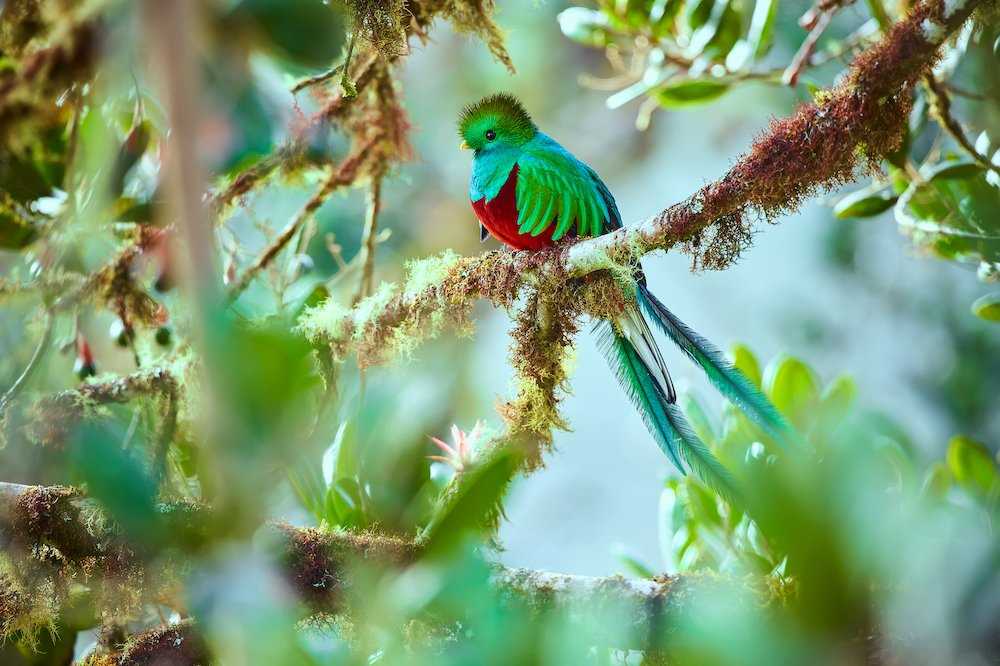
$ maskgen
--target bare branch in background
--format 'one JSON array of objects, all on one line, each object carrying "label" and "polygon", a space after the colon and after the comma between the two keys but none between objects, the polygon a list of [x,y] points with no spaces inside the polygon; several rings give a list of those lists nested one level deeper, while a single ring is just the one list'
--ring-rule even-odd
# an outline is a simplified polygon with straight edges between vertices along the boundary
[{"label": "bare branch in background", "polygon": [[51,341],[54,318],[51,312],[46,312],[43,327],[43,333],[26,367],[11,386],[0,399],[0,417],[10,403],[24,387],[37,367],[48,348]]},{"label": "bare branch in background", "polygon": [[313,195],[232,285],[228,291],[228,300],[233,300],[239,296],[256,276],[277,256],[301,227],[328,199],[336,190],[353,183],[358,173],[366,164],[373,147],[383,136],[378,132],[345,159],[330,174]]},{"label": "bare branch in background", "polygon": [[994,164],[989,157],[980,153],[966,135],[964,129],[951,113],[951,102],[946,87],[937,80],[932,72],[923,77],[924,86],[928,93],[929,103],[929,112],[941,127],[975,163],[982,167],[1000,173],[1000,165]]},{"label": "bare branch in background", "polygon": [[378,218],[381,208],[381,197],[382,175],[377,173],[372,176],[369,189],[366,215],[361,244],[362,262],[362,272],[358,289],[353,300],[355,304],[372,293],[372,288],[376,242],[376,236],[378,228]]},{"label": "bare branch in background", "polygon": [[198,31],[196,26],[197,4],[191,0],[178,0],[169,3],[147,0],[144,4],[146,31],[156,67],[161,78],[171,131],[167,141],[168,154],[165,162],[170,190],[170,201],[178,230],[186,248],[180,255],[186,263],[183,267],[194,302],[203,302],[218,290],[218,273],[216,269],[216,244],[202,196],[207,179],[199,157],[197,143],[200,110],[198,101],[200,97],[199,75],[194,38]]}]

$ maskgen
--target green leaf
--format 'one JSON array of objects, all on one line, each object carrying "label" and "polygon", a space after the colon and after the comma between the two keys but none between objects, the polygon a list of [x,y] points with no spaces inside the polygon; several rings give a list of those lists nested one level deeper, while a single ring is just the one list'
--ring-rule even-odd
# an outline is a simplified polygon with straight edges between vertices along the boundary
[{"label": "green leaf", "polygon": [[778,0],[757,0],[752,17],[747,40],[752,49],[753,58],[759,58],[765,55],[769,50],[773,41],[774,25],[777,14]]},{"label": "green leaf", "polygon": [[422,541],[429,557],[437,556],[450,551],[462,543],[469,534],[482,534],[491,527],[499,510],[499,504],[519,466],[520,456],[510,448],[504,447],[485,460],[476,464],[462,472],[456,479],[454,488],[446,492],[425,530]]},{"label": "green leaf", "polygon": [[571,7],[558,14],[557,19],[560,29],[565,36],[575,42],[589,46],[605,46],[608,41],[608,18],[603,12],[581,7]]},{"label": "green leaf", "polygon": [[748,346],[738,343],[731,346],[730,355],[734,366],[741,372],[756,386],[760,388],[762,384],[762,376],[758,360]]},{"label": "green leaf", "polygon": [[660,36],[667,34],[674,28],[675,20],[683,4],[682,0],[653,0],[649,5],[648,22],[655,35]]},{"label": "green leaf", "polygon": [[865,188],[854,192],[842,198],[834,207],[833,211],[836,218],[841,219],[872,217],[892,208],[898,198],[880,185],[876,190]]},{"label": "green leaf", "polygon": [[730,83],[708,79],[685,79],[674,82],[669,82],[655,91],[656,99],[664,108],[681,108],[703,104],[723,96],[729,89]]},{"label": "green leaf", "polygon": [[356,468],[352,467],[345,469],[341,460],[345,448],[344,443],[349,421],[344,420],[340,423],[332,441],[323,454],[321,462],[322,479],[327,486],[332,485],[337,479],[353,477],[356,472]]},{"label": "green leaf", "polygon": [[910,185],[910,179],[905,170],[890,165],[889,170],[890,181],[893,191],[898,195],[904,193]]},{"label": "green leaf", "polygon": [[949,469],[959,484],[982,495],[986,495],[996,491],[1000,483],[1000,475],[989,450],[983,444],[968,437],[959,435],[951,438],[947,449],[946,458]]},{"label": "green leaf", "polygon": [[993,293],[984,295],[974,301],[971,307],[973,314],[987,321],[1000,322],[1000,292]]},{"label": "green leaf", "polygon": [[156,485],[146,467],[132,449],[123,449],[120,443],[124,434],[120,424],[108,418],[85,423],[78,431],[69,452],[73,470],[79,477],[78,482],[86,483],[88,495],[98,501],[126,533],[141,543],[158,537],[157,530],[159,523],[155,502],[156,498]]},{"label": "green leaf", "polygon": [[689,477],[681,488],[680,497],[693,521],[703,526],[721,527],[723,523],[722,518],[719,512],[715,494],[696,480]]},{"label": "green leaf", "polygon": [[939,462],[933,464],[928,470],[925,477],[922,488],[922,493],[927,496],[938,498],[943,498],[951,487],[953,482],[953,477],[947,465]]},{"label": "green leaf", "polygon": [[974,162],[947,162],[934,171],[932,178],[938,181],[950,179],[962,179],[973,178],[982,174],[983,168]]},{"label": "green leaf", "polygon": [[685,52],[686,56],[693,59],[703,55],[713,57],[728,53],[733,47],[739,38],[742,25],[742,19],[736,3],[726,0],[713,0],[710,13],[706,21],[695,29]]},{"label": "green leaf", "polygon": [[327,489],[326,503],[332,510],[332,514],[336,519],[337,524],[346,528],[367,526],[363,509],[363,490],[357,480],[353,478],[340,478]]},{"label": "green leaf", "polygon": [[688,515],[678,495],[678,487],[681,482],[676,479],[670,479],[666,483],[659,500],[658,511],[658,538],[661,556],[666,571],[673,572],[678,570],[680,553],[675,550],[675,535],[681,532],[688,525]]},{"label": "green leaf", "polygon": [[627,572],[639,578],[648,579],[654,578],[656,574],[649,566],[634,555],[626,550],[624,546],[618,545],[615,549],[616,556]]},{"label": "green leaf", "polygon": [[693,33],[695,31],[707,22],[712,14],[712,11],[715,4],[715,0],[694,0],[685,4],[685,12],[684,21],[689,31]]},{"label": "green leaf", "polygon": [[701,405],[691,392],[686,392],[680,396],[680,400],[681,408],[687,417],[690,424],[701,441],[710,444],[715,441],[716,435],[711,422],[707,414]]},{"label": "green leaf", "polygon": [[122,222],[131,222],[141,224],[147,224],[152,222],[154,217],[154,201],[142,202],[130,197],[119,197],[113,204],[111,209],[108,214],[112,219]]},{"label": "green leaf", "polygon": [[0,191],[4,192],[18,202],[25,203],[47,196],[52,192],[52,186],[38,167],[30,161],[22,159],[7,149],[0,151]]},{"label": "green leaf", "polygon": [[966,163],[947,162],[938,166],[924,174],[924,182],[912,182],[897,201],[894,212],[897,223],[916,245],[926,248],[943,258],[966,262],[1000,262],[1000,217],[995,212],[1000,209],[1000,191],[989,184],[983,169]]},{"label": "green leaf", "polygon": [[818,381],[812,370],[802,361],[789,355],[775,359],[769,364],[765,372],[764,391],[779,410],[798,424],[805,420],[810,409],[815,405],[818,398]]},{"label": "green leaf", "polygon": [[118,197],[123,191],[128,174],[139,161],[149,146],[151,135],[151,124],[147,121],[141,121],[132,128],[120,146],[112,166],[109,178],[111,197]]},{"label": "green leaf", "polygon": [[857,395],[857,386],[851,377],[847,375],[840,375],[826,386],[820,399],[821,409],[825,417],[831,422],[842,419],[848,412]]}]

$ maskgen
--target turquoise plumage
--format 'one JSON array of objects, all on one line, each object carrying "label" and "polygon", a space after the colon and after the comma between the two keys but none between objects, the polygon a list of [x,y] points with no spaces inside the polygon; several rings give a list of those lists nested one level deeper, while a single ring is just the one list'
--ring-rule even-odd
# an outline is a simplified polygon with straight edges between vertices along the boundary
[{"label": "turquoise plumage", "polygon": [[[550,247],[567,236],[596,236],[621,228],[621,217],[613,196],[596,173],[549,136],[538,130],[519,101],[507,94],[493,95],[465,109],[458,124],[464,147],[475,151],[469,189],[470,201],[480,221],[483,239],[489,233],[516,250],[538,250]],[[636,270],[636,298],[615,321],[598,323],[602,348],[625,392],[634,403],[657,444],[680,471],[690,469],[730,501],[738,501],[739,494],[734,479],[694,432],[675,403],[676,394],[670,375],[646,321],[646,315],[704,371],[714,386],[777,442],[786,446],[797,440],[794,431],[768,399],[713,346],[679,320],[649,290],[640,268]]]}]

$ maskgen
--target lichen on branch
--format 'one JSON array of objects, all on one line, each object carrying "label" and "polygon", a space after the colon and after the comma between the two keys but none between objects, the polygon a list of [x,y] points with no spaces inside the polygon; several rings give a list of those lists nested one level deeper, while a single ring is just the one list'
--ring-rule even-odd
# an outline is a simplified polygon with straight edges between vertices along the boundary
[{"label": "lichen on branch", "polygon": [[[856,58],[844,80],[833,89],[820,92],[815,102],[800,106],[790,117],[774,120],[726,175],[648,220],[601,237],[567,242],[550,252],[534,253],[491,252],[477,257],[458,259],[451,268],[425,284],[385,288],[351,310],[330,302],[304,316],[299,325],[311,340],[331,345],[339,357],[356,350],[363,367],[392,358],[394,353],[380,353],[382,341],[395,340],[391,347],[411,349],[413,344],[439,333],[446,319],[467,331],[469,307],[480,297],[502,306],[512,304],[524,286],[559,275],[579,277],[607,269],[620,275],[647,253],[682,245],[693,257],[696,268],[721,269],[733,263],[750,242],[754,222],[759,218],[772,220],[797,208],[807,197],[850,181],[859,169],[876,170],[880,159],[898,147],[913,85],[934,65],[942,44],[985,0],[951,3],[929,0],[915,5],[908,16],[878,42]],[[423,323],[437,322],[425,330]]]}]

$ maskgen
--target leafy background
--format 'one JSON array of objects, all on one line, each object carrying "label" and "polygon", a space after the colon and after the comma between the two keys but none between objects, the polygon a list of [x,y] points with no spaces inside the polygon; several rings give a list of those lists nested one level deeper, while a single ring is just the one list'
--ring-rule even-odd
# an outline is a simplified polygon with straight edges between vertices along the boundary
[{"label": "leafy background", "polygon": [[[335,297],[350,293],[358,268],[339,264],[359,253],[365,194],[359,189],[337,196],[318,210],[313,241],[249,287],[230,317],[213,321],[208,341],[231,422],[208,450],[180,433],[166,461],[172,491],[182,496],[214,477],[221,516],[186,583],[185,604],[221,655],[284,663],[579,663],[642,658],[577,641],[581,628],[559,613],[538,622],[524,604],[496,602],[487,562],[580,574],[645,578],[664,573],[765,581],[766,612],[742,587],[707,588],[675,620],[671,657],[685,663],[836,663],[883,649],[861,634],[874,623],[905,663],[977,662],[994,647],[999,588],[994,525],[1000,491],[995,454],[1000,434],[1000,331],[996,322],[997,179],[928,118],[930,92],[919,89],[905,153],[867,180],[823,197],[771,226],[765,221],[739,264],[724,272],[690,272],[687,258],[674,253],[644,261],[650,283],[672,310],[732,355],[809,439],[804,459],[777,460],[765,438],[718,398],[686,360],[668,350],[689,417],[726,463],[751,484],[756,523],[693,479],[677,479],[617,387],[586,330],[578,338],[571,393],[561,407],[572,432],[558,432],[547,467],[512,484],[494,552],[438,536],[438,556],[404,573],[352,570],[352,620],[295,627],[301,615],[259,544],[249,544],[261,516],[348,530],[462,535],[469,506],[441,514],[436,503],[453,472],[426,459],[454,422],[467,432],[479,418],[496,430],[495,401],[508,392],[508,313],[482,307],[475,339],[446,336],[419,348],[408,362],[366,372],[345,369],[328,429],[311,441],[290,436],[310,417],[317,383],[291,323],[321,280]],[[603,174],[628,222],[643,219],[723,173],[766,125],[833,82],[847,60],[837,56],[785,86],[781,79],[805,35],[794,3],[632,1],[580,7],[512,0],[497,8],[518,73],[512,76],[483,46],[441,23],[401,61],[402,99],[413,127],[414,158],[386,179],[376,276],[398,280],[404,261],[452,248],[463,255],[484,251],[465,195],[469,158],[458,150],[453,120],[463,105],[499,88],[518,94],[543,128]],[[61,111],[9,145],[1,164],[4,285],[27,283],[52,265],[86,273],[105,262],[118,240],[106,220],[146,222],[156,212],[165,110],[140,68],[134,15],[124,3],[110,3],[112,46],[88,110],[79,119],[79,215],[56,244],[37,241],[67,201],[52,187],[64,182],[67,116]],[[205,159],[219,182],[263,160],[319,102],[289,86],[340,57],[344,14],[304,0],[291,7],[264,0],[218,3],[214,35],[207,35]],[[140,408],[116,406],[75,434],[65,459],[55,460],[29,442],[9,440],[0,455],[7,481],[81,483],[132,539],[162,546],[153,469],[141,455],[154,441]],[[955,44],[939,70],[950,83],[985,99],[951,96],[975,152],[989,163],[997,151],[996,27],[982,20]],[[149,361],[184,349],[190,305],[169,289],[158,296],[172,319],[143,326],[131,348],[114,311],[88,307],[78,320],[100,372],[129,373],[136,349]],[[316,175],[307,168],[242,200],[220,233],[223,261],[244,264],[308,200]],[[0,311],[0,386],[14,383],[43,330],[35,292],[10,288]],[[75,322],[60,320],[53,337],[67,351],[47,354],[32,381],[34,393],[73,387]],[[842,7],[819,43],[818,54],[877,28],[880,5],[870,2]],[[5,629],[5,658],[43,661],[55,638]],[[306,166],[347,152],[342,134],[312,136]],[[627,622],[615,609],[596,608],[580,621],[590,633]],[[481,466],[479,486],[486,496],[501,494],[505,460]],[[129,620],[140,627],[176,608],[151,605]],[[92,648],[98,633],[89,629],[74,640],[78,656]],[[648,49],[649,34],[662,40],[673,61]],[[623,58],[607,59],[607,44],[619,44]],[[268,323],[245,329],[240,318]]]}]

